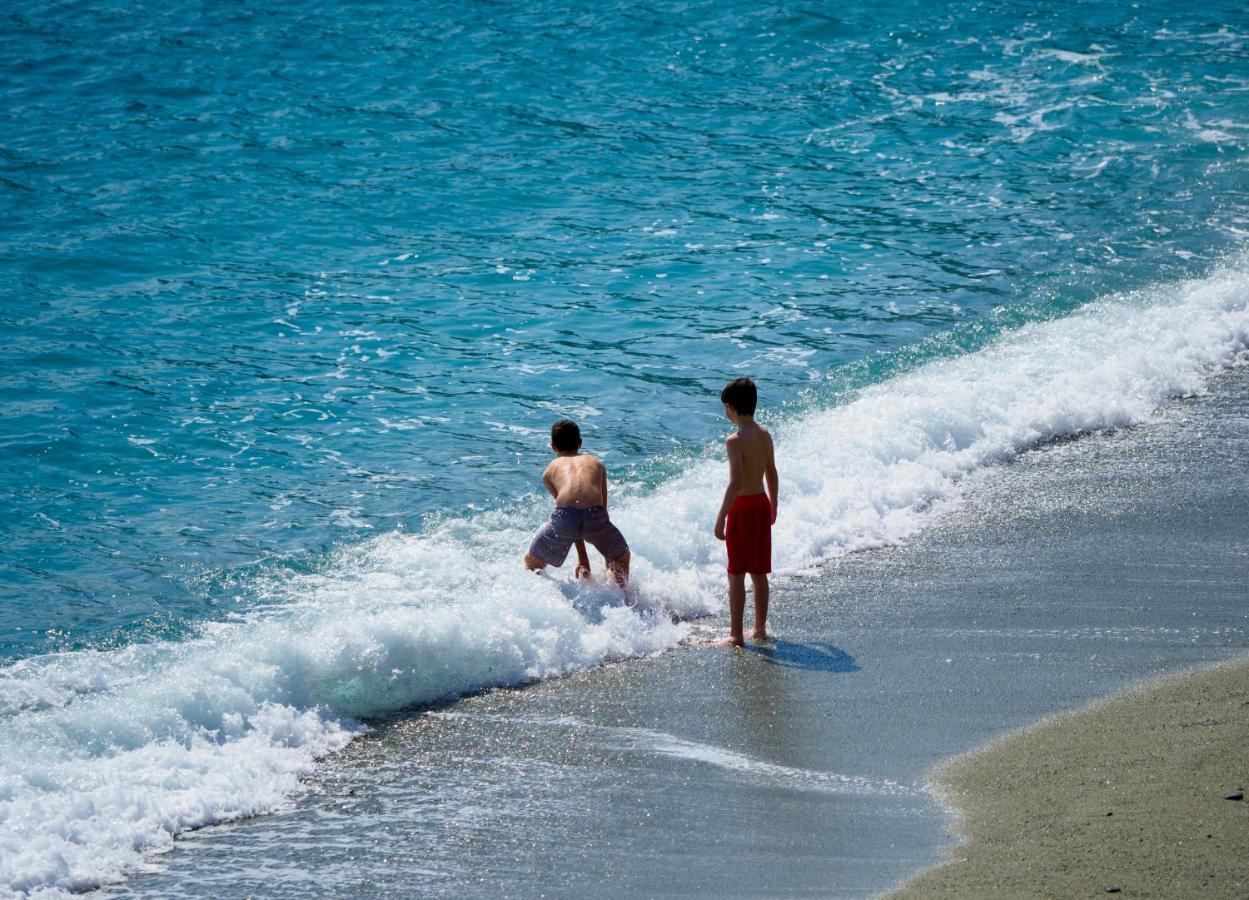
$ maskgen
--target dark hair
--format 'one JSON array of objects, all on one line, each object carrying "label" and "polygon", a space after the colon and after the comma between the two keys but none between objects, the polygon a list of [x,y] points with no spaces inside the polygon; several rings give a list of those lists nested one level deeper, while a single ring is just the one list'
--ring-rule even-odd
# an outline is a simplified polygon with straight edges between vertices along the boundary
[{"label": "dark hair", "polygon": [[568,419],[562,419],[554,424],[551,429],[551,444],[558,452],[573,452],[579,449],[582,443],[580,431],[576,423]]},{"label": "dark hair", "polygon": [[743,377],[735,379],[727,384],[721,392],[720,397],[721,402],[730,406],[740,415],[746,415],[753,416],[757,403],[757,387],[751,379]]}]

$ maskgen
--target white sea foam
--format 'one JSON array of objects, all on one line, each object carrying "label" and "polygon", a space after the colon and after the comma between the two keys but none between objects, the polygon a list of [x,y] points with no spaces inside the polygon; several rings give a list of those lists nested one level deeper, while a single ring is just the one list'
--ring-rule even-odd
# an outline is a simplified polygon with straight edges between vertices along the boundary
[{"label": "white sea foam", "polygon": [[843,794],[904,795],[913,791],[894,781],[790,767],[767,762],[723,747],[687,740],[665,732],[633,728],[612,728],[608,739],[617,748],[661,755],[715,767],[745,778],[754,783],[788,790]]},{"label": "white sea foam", "polygon": [[1037,51],[1036,55],[1041,58],[1051,58],[1070,63],[1086,65],[1099,65],[1105,54],[1101,52],[1083,53],[1055,48],[1044,48]]},{"label": "white sea foam", "polygon": [[[714,767],[744,778],[751,783],[787,790],[842,794],[906,795],[916,793],[917,789],[892,780],[871,778],[778,765],[723,747],[685,739],[669,733],[645,728],[600,726],[569,716],[494,717],[480,714],[476,718],[496,718],[507,723],[584,731],[596,735],[602,746],[639,753],[659,755]],[[464,714],[443,711],[439,716],[457,718]]]},{"label": "white sea foam", "polygon": [[[0,671],[0,893],[78,890],[122,877],[187,828],[260,813],[287,801],[317,758],[340,748],[362,729],[359,719],[496,685],[514,684],[672,647],[690,627],[675,621],[721,609],[723,547],[710,533],[724,478],[722,462],[707,458],[648,494],[622,484],[611,513],[634,547],[637,607],[625,607],[608,586],[582,590],[522,571],[517,558],[542,514],[540,507],[447,520],[419,535],[382,535],[343,552],[324,573],[257,583],[268,602],[241,620],[208,626],[193,640],[42,657]],[[1232,266],[1204,278],[1094,303],[1065,318],[1023,327],[976,353],[935,362],[864,391],[851,402],[784,422],[775,428],[782,481],[781,515],[775,533],[775,564],[780,572],[801,573],[836,554],[903,540],[957,498],[962,476],[1055,437],[1140,422],[1170,398],[1198,391],[1213,369],[1244,359],[1249,342],[1249,279],[1243,266]],[[755,764],[674,741],[651,748],[730,767]]]}]

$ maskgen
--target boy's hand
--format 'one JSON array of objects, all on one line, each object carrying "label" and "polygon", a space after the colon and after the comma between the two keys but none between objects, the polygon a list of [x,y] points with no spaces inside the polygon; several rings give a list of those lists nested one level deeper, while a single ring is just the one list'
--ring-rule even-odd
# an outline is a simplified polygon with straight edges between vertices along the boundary
[{"label": "boy's hand", "polygon": [[714,530],[715,537],[721,541],[726,540],[725,526],[726,518],[722,515],[717,517]]},{"label": "boy's hand", "polygon": [[583,540],[576,540],[575,544],[578,560],[574,573],[575,580],[590,580],[591,576],[591,571],[589,559],[585,544]]}]

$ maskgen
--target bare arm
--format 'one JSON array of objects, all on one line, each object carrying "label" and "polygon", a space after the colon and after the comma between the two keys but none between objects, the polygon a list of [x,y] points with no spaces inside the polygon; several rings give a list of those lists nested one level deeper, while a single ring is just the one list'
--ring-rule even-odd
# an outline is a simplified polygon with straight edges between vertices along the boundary
[{"label": "bare arm", "polygon": [[544,484],[553,499],[558,497],[558,490],[553,479],[550,466],[544,471],[542,478]]},{"label": "bare arm", "polygon": [[778,512],[779,498],[778,499],[779,478],[774,459],[774,449],[770,434],[767,440],[767,457],[765,471],[765,476],[768,494],[771,500],[771,523],[775,524]]},{"label": "bare arm", "polygon": [[741,483],[741,453],[734,435],[726,440],[726,450],[729,466],[729,480],[715,524],[715,535],[718,540],[726,540],[725,529],[726,520],[729,509],[739,494]]}]

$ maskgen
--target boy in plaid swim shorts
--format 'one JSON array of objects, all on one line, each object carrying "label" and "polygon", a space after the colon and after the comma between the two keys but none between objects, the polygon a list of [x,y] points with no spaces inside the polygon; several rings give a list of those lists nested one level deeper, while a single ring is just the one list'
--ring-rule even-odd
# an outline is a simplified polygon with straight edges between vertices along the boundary
[{"label": "boy in plaid swim shorts", "polygon": [[610,571],[622,589],[627,585],[630,557],[627,542],[607,515],[607,470],[595,456],[580,453],[582,442],[578,426],[565,418],[551,428],[551,448],[557,454],[543,473],[543,482],[557,504],[552,516],[535,537],[523,561],[528,569],[537,571],[548,565],[559,566],[563,564],[571,547],[576,545],[578,558],[575,574],[578,579],[590,577],[590,566],[585,544],[589,542],[602,554]]}]

